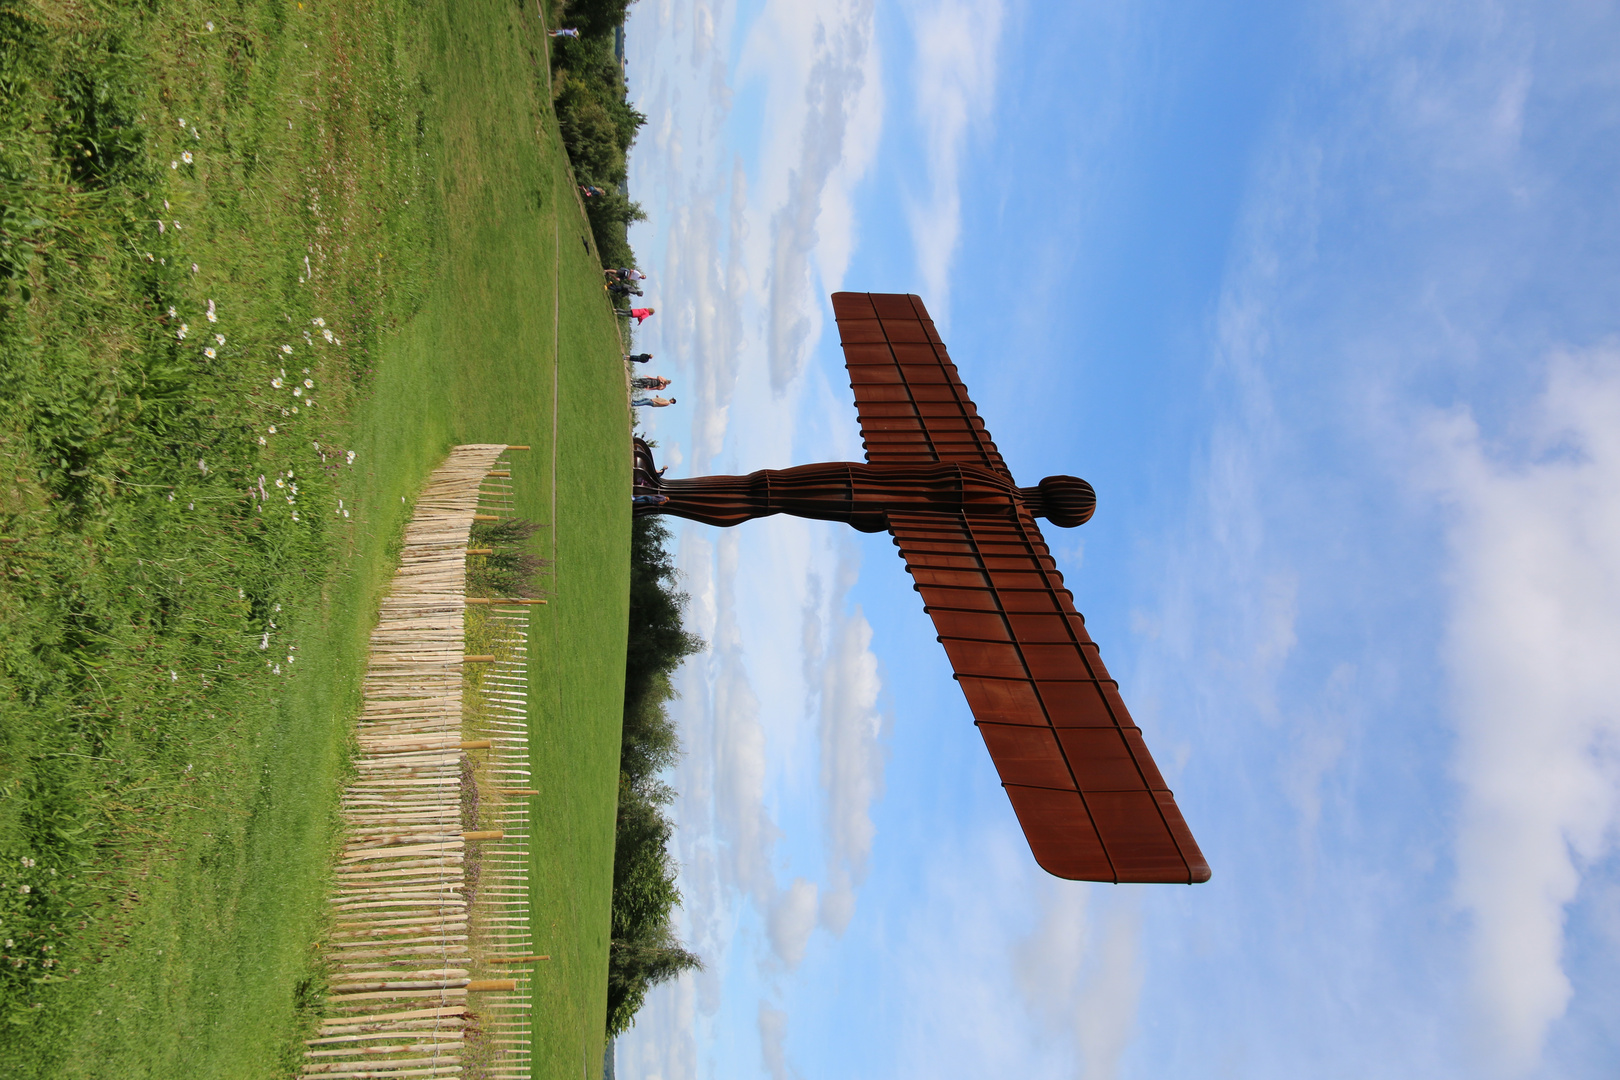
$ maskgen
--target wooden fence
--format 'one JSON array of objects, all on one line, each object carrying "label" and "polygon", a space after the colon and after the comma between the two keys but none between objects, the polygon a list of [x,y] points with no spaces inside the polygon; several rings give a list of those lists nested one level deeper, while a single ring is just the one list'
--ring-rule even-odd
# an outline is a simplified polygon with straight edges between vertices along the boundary
[{"label": "wooden fence", "polygon": [[533,795],[527,737],[527,610],[523,605],[475,597],[477,640],[492,651],[469,654],[466,578],[469,534],[475,520],[511,516],[514,506],[505,445],[458,446],[428,480],[406,532],[401,561],[372,637],[359,727],[355,778],[342,795],[346,835],[331,902],[334,924],[326,946],[331,985],[318,1037],[308,1040],[304,1075],[330,1078],[472,1076],[515,1080],[530,1077],[531,979],[535,964],[528,901],[529,803]]}]

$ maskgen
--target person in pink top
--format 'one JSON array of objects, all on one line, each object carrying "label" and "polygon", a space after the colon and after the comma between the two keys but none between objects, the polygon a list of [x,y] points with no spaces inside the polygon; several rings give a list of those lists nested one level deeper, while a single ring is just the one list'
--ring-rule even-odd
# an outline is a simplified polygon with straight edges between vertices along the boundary
[{"label": "person in pink top", "polygon": [[650,308],[615,309],[615,313],[620,316],[634,318],[638,325],[654,314],[656,309]]}]

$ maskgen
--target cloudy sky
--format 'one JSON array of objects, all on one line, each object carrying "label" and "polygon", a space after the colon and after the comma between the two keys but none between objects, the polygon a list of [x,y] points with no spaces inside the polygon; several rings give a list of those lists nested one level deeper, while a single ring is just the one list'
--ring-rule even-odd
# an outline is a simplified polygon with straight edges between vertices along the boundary
[{"label": "cloudy sky", "polygon": [[675,773],[686,936],[708,967],[655,993],[618,1055],[627,1078],[1150,1077],[1613,1077],[1620,1068],[1620,172],[1620,6],[1599,2],[1036,0],[639,0],[627,28],[631,95],[649,118],[633,157],[631,187],[651,218],[633,234],[658,312],[639,335],[681,402],[646,418],[675,476],[861,457],[827,293],[839,289],[920,293],[1020,482],[1068,471],[1098,488],[1096,519],[1047,537],[1215,873],[1198,887],[1086,885],[1052,880],[1035,867],[925,614],[887,537],[781,517],[732,530],[678,530],[692,624],[711,644],[680,676],[685,759]]}]

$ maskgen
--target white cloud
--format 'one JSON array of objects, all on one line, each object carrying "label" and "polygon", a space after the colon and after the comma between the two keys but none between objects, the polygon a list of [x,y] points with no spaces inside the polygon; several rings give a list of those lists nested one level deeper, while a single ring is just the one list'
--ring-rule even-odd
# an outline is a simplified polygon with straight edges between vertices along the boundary
[{"label": "white cloud", "polygon": [[759,1003],[757,1023],[763,1062],[773,1080],[787,1080],[796,1074],[787,1063],[785,1043],[787,1031],[787,1014],[763,1001]]},{"label": "white cloud", "polygon": [[[801,102],[794,103],[800,116],[798,143],[785,179],[785,193],[770,218],[767,276],[769,291],[766,313],[766,355],[772,388],[780,394],[801,372],[820,327],[820,304],[812,292],[812,256],[820,246],[824,209],[830,196],[838,202],[837,245],[825,264],[840,271],[848,259],[850,220],[846,188],[865,171],[865,163],[849,161],[851,121],[859,117],[857,148],[869,159],[876,135],[874,116],[881,117],[881,103],[872,108],[879,86],[871,44],[873,9],[872,0],[855,0],[798,16],[800,42],[810,46]],[[841,174],[842,184],[832,183]]]},{"label": "white cloud", "polygon": [[1455,773],[1464,797],[1457,842],[1457,899],[1472,916],[1476,991],[1487,1022],[1479,1027],[1487,1060],[1511,1075],[1534,1067],[1550,1025],[1563,1014],[1573,992],[1562,962],[1565,914],[1588,866],[1612,849],[1620,806],[1620,455],[1620,348],[1613,345],[1553,357],[1546,390],[1533,409],[1524,442],[1513,453],[1492,445],[1469,414],[1458,411],[1435,421],[1432,432],[1437,484],[1450,509],[1451,598],[1445,652],[1458,740]]},{"label": "white cloud", "polygon": [[809,939],[817,923],[819,890],[817,884],[803,877],[798,877],[777,895],[770,907],[767,924],[769,940],[776,957],[791,968],[802,962]]},{"label": "white cloud", "polygon": [[1036,930],[1018,943],[1013,951],[1013,976],[1028,1009],[1049,1035],[1071,1040],[1085,1080],[1106,1080],[1117,1075],[1120,1058],[1134,1033],[1143,977],[1139,960],[1141,920],[1136,889],[1113,890],[1106,903],[1091,905],[1095,891],[1088,885],[1047,879],[1035,886],[1041,908]]},{"label": "white cloud", "polygon": [[927,191],[907,207],[922,294],[937,322],[947,322],[949,310],[949,272],[959,241],[961,224],[960,171],[970,127],[989,116],[994,102],[997,54],[1003,17],[1002,0],[927,0],[908,6],[909,20],[915,39],[914,97],[927,167]]},{"label": "white cloud", "polygon": [[848,555],[840,563],[840,585],[834,597],[830,648],[821,671],[819,731],[820,739],[821,784],[825,800],[827,858],[830,889],[823,902],[822,921],[834,934],[843,933],[854,913],[854,888],[863,881],[875,834],[870,808],[882,793],[884,761],[883,739],[888,719],[877,707],[881,688],[877,659],[871,648],[872,630],[859,608],[846,615],[842,611],[847,590],[853,586],[859,564]]}]

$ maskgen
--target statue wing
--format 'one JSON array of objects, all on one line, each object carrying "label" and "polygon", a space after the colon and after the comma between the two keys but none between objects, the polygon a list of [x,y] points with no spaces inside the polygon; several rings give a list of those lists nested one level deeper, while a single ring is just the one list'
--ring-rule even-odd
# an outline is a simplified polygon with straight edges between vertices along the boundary
[{"label": "statue wing", "polygon": [[1209,869],[1076,609],[1033,518],[1020,509],[1015,517],[998,519],[938,514],[888,514],[890,529],[931,617],[1037,862],[1056,877],[1094,881],[1195,883],[1209,880]]},{"label": "statue wing", "polygon": [[919,464],[958,463],[982,465],[1011,476],[976,411],[920,298],[904,294],[842,293],[831,295],[855,399],[868,462],[875,464]]}]

